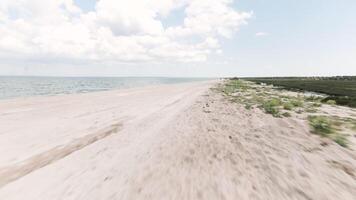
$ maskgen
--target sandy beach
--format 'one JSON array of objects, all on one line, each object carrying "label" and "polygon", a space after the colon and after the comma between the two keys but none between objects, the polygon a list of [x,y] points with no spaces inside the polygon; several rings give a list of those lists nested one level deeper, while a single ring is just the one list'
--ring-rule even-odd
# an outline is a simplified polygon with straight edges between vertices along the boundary
[{"label": "sandy beach", "polygon": [[258,109],[246,110],[244,106],[231,103],[220,93],[213,89],[220,81],[214,81],[152,86],[139,88],[80,94],[5,100],[0,100],[0,199],[9,200],[79,200],[142,199],[266,199],[274,200],[281,199],[348,199],[353,200],[356,196],[356,155],[354,150],[345,148],[311,133],[307,121],[297,118],[275,118]]}]

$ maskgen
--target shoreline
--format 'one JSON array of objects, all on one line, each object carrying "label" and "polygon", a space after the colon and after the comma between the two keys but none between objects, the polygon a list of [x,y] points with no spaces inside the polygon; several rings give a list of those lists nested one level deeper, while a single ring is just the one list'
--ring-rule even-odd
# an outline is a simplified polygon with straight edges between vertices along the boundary
[{"label": "shoreline", "polygon": [[[184,98],[190,99],[196,97],[201,91],[214,82],[197,82],[195,83],[187,83],[167,85],[158,85],[135,88],[106,91],[53,96],[40,96],[0,101],[0,121],[5,122],[0,128],[0,132],[7,133],[0,135],[4,144],[0,146],[0,151],[12,155],[4,146],[11,148],[17,145],[20,148],[19,144],[9,144],[5,142],[7,135],[13,138],[14,142],[20,140],[13,135],[22,135],[26,137],[44,137],[46,132],[51,132],[52,137],[56,137],[56,133],[64,135],[72,129],[80,130],[80,135],[86,135],[87,129],[99,129],[108,125],[114,124],[124,118],[142,118],[146,115],[145,112],[150,113],[156,112],[160,109]],[[62,130],[56,130],[59,124],[63,124]],[[85,121],[88,125],[77,124],[76,121],[80,122]],[[30,150],[34,151],[26,141],[23,141]],[[21,127],[18,122],[25,122]],[[0,168],[3,166],[0,158]],[[190,94],[197,91],[197,94]],[[2,158],[7,157],[3,154]],[[192,97],[187,96],[189,93]],[[109,116],[105,116],[106,112]],[[142,111],[138,110],[139,107]]]},{"label": "shoreline", "polygon": [[329,139],[312,134],[307,121],[301,117],[277,118],[258,108],[246,109],[243,103],[233,102],[225,96],[218,86],[222,81],[216,81],[158,86],[145,88],[71,95],[19,101],[10,105],[0,101],[0,109],[9,113],[0,112],[0,121],[4,122],[0,129],[0,199],[14,200],[29,199],[83,199],[87,200],[106,199],[281,199],[352,199],[356,194],[356,158],[353,154],[354,150],[344,148]]},{"label": "shoreline", "polygon": [[83,94],[95,92],[99,92],[116,90],[136,88],[159,85],[165,85],[200,82],[216,80],[217,79],[199,78],[175,78],[153,77],[119,77],[117,78],[87,77],[18,77],[0,77],[0,91],[1,93],[0,100],[34,97],[39,96],[56,96],[74,94]]},{"label": "shoreline", "polygon": [[22,96],[6,98],[0,98],[0,103],[5,101],[18,100],[29,100],[37,98],[42,98],[59,97],[75,95],[86,95],[94,93],[95,93],[116,92],[128,90],[138,90],[148,88],[153,88],[159,86],[180,85],[189,84],[209,82],[215,82],[219,80],[220,79],[212,79],[208,80],[199,80],[183,82],[175,83],[174,82],[170,83],[149,84],[145,85],[141,85],[129,87],[118,88],[114,88],[103,90],[92,91],[86,92],[68,93],[52,94],[54,95],[46,94],[42,95]]}]

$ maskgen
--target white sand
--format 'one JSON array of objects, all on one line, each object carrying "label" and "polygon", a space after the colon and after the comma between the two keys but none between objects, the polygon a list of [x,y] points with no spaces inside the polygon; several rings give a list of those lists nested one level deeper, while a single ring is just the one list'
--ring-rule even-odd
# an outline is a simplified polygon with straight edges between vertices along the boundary
[{"label": "white sand", "polygon": [[333,143],[323,146],[324,140],[310,133],[306,121],[295,119],[276,119],[257,110],[248,111],[243,108],[228,102],[220,95],[209,90],[214,82],[203,82],[172,85],[167,85],[125,90],[53,97],[45,97],[0,101],[0,199],[37,200],[81,199],[85,200],[126,199],[293,199],[356,199],[356,159],[355,152],[341,147]]}]

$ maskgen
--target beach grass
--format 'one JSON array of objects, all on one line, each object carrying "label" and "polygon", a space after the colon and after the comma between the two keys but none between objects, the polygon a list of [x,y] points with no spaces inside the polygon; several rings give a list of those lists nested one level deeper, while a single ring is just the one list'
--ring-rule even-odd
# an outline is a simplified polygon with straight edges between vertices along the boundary
[{"label": "beach grass", "polygon": [[[343,134],[344,129],[351,130],[356,130],[356,121],[351,119],[344,119],[342,118],[338,119],[334,117],[322,115],[317,115],[322,106],[322,102],[323,98],[319,96],[307,96],[302,93],[290,93],[289,91],[276,88],[270,85],[257,84],[253,82],[237,79],[229,79],[226,83],[222,85],[221,90],[229,99],[232,102],[242,105],[246,110],[250,110],[254,108],[258,108],[264,111],[265,113],[277,118],[281,118],[283,117],[288,118],[294,116],[293,113],[307,120],[311,128],[312,133],[325,137],[330,138],[342,147],[347,147],[348,142],[347,135]],[[334,105],[337,103],[333,100],[328,100],[326,103],[330,105]],[[313,113],[308,115],[307,113]]]},{"label": "beach grass", "polygon": [[275,117],[280,117],[280,111],[279,106],[281,106],[282,102],[278,99],[277,98],[273,98],[273,99],[268,100],[264,102],[262,106],[265,112],[271,114]]},{"label": "beach grass", "polygon": [[288,114],[283,115],[281,110],[291,111],[297,113],[303,113],[305,103],[303,98],[286,95],[275,89],[273,87],[260,85],[248,81],[237,79],[229,79],[224,85],[221,90],[225,95],[229,97],[230,101],[243,104],[247,110],[256,107],[261,108],[265,113],[273,115],[275,117],[287,117]]},{"label": "beach grass", "polygon": [[347,127],[348,123],[347,124],[347,119],[333,117],[321,116],[308,116],[308,120],[310,125],[313,129],[312,133],[320,135],[323,137],[327,137],[331,139],[338,144],[343,147],[348,147],[348,142],[347,138],[345,134],[340,133],[343,129]]},{"label": "beach grass", "polygon": [[313,133],[323,136],[326,136],[336,131],[332,128],[331,120],[328,118],[324,116],[309,116],[308,119],[310,125],[313,129]]}]

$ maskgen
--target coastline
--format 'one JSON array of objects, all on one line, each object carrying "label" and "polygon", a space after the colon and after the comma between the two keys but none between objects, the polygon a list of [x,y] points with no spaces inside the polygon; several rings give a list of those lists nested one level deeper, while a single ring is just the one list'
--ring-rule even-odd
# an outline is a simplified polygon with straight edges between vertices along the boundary
[{"label": "coastline", "polygon": [[[86,93],[72,94],[53,96],[37,96],[13,99],[9,99],[0,101],[0,121],[4,122],[0,128],[2,133],[0,137],[5,137],[1,141],[8,143],[8,136],[14,137],[12,140],[17,142],[17,144],[8,144],[13,148],[17,145],[22,148],[24,147],[15,136],[17,134],[31,140],[31,135],[36,134],[41,139],[48,136],[48,132],[54,136],[57,134],[67,135],[66,131],[71,131],[72,129],[81,130],[72,137],[77,137],[88,134],[90,129],[97,130],[117,123],[121,121],[134,121],[133,117],[140,119],[146,116],[185,98],[189,99],[191,94],[192,100],[215,81],[207,82],[185,83],[169,85],[154,85],[127,89],[123,89]],[[5,144],[0,146],[0,152],[7,152],[7,156],[12,154],[5,148]],[[8,162],[3,162],[5,155],[0,158],[0,166],[14,163]],[[32,152],[36,152],[31,145],[27,144],[28,141],[23,141]],[[89,124],[79,128],[84,122]],[[58,129],[57,133],[50,133]],[[17,160],[8,158],[13,162]]]},{"label": "coastline", "polygon": [[258,109],[247,110],[242,104],[233,103],[226,98],[216,88],[219,81],[209,81],[100,92],[18,100],[13,102],[0,102],[0,120],[3,124],[0,131],[0,199],[126,199],[337,199],[352,199],[356,194],[355,174],[356,158],[350,150],[328,141],[326,146],[320,146],[326,139],[311,134],[307,121],[297,118],[276,118]]},{"label": "coastline", "polygon": [[193,78],[145,77],[30,77],[0,77],[0,100],[23,98],[28,98],[42,96],[57,96],[75,94],[82,94],[107,91],[138,88],[161,85],[180,84],[216,80],[212,78]]}]

